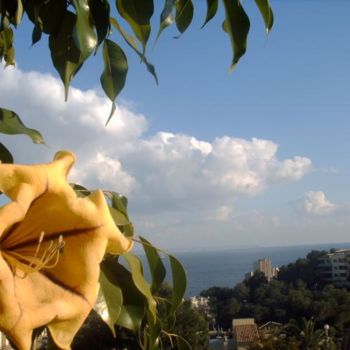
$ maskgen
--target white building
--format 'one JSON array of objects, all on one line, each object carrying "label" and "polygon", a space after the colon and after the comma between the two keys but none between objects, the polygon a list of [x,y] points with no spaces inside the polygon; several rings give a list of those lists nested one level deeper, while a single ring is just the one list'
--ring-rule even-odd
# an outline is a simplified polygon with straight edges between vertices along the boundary
[{"label": "white building", "polygon": [[331,253],[326,254],[324,257],[320,258],[319,268],[325,282],[330,282],[337,286],[342,287],[350,287],[350,249],[340,249],[342,250],[337,250]]}]

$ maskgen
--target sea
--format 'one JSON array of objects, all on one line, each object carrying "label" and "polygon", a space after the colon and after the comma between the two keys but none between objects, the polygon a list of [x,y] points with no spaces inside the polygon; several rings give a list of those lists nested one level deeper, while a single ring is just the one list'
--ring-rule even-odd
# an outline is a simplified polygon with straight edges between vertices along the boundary
[{"label": "sea", "polygon": [[350,248],[350,243],[329,243],[327,244],[322,244],[278,247],[261,247],[247,248],[217,251],[181,252],[174,254],[180,261],[183,265],[187,274],[187,286],[186,297],[199,295],[202,290],[215,286],[226,287],[233,287],[244,279],[245,274],[252,270],[254,262],[262,258],[270,258],[273,266],[281,266],[295,261],[299,258],[303,258],[312,250],[328,250],[332,248],[341,249]]}]

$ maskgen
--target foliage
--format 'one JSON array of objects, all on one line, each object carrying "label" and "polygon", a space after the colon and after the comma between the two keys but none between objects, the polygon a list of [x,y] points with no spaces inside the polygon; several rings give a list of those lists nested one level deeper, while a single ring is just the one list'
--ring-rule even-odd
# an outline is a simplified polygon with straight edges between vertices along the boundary
[{"label": "foliage", "polygon": [[[107,123],[112,116],[115,109],[115,100],[125,84],[128,70],[127,56],[121,47],[122,43],[131,49],[154,77],[158,81],[154,66],[146,59],[146,52],[151,33],[155,2],[151,0],[116,0],[113,4],[107,0],[16,0],[12,1],[0,1],[0,59],[4,61],[6,66],[15,64],[15,55],[14,36],[15,30],[21,23],[24,15],[32,24],[32,45],[47,36],[52,63],[63,82],[66,100],[71,82],[88,58],[100,51],[104,64],[104,68],[100,78],[101,85],[106,95],[112,102],[112,107]],[[156,349],[161,345],[162,325],[160,321],[157,295],[167,273],[158,250],[144,238],[135,239],[132,224],[128,216],[126,198],[112,191],[103,191],[109,203],[110,211],[116,225],[124,235],[138,241],[143,246],[151,273],[151,282],[147,281],[144,275],[144,268],[139,257],[130,253],[120,256],[107,256],[102,263],[100,283],[108,311],[107,323],[110,328],[111,334],[103,323],[93,330],[110,339],[105,345],[107,349],[109,341],[124,338],[132,344],[131,348]],[[170,264],[172,287],[171,293],[163,299],[167,306],[163,311],[166,320],[176,319],[174,329],[188,338],[196,349],[205,348],[205,337],[200,337],[182,324],[197,324],[193,329],[203,329],[205,322],[201,315],[192,310],[188,302],[182,302],[186,286],[185,270],[174,256],[165,254]],[[230,40],[233,54],[231,69],[235,66],[246,51],[247,38],[250,27],[250,21],[240,1],[222,0],[222,6],[224,11],[223,28]],[[165,0],[156,41],[168,25],[175,24],[180,34],[184,33],[191,25],[196,5],[192,0]],[[35,143],[44,144],[45,142],[39,131],[27,127],[14,111],[0,108],[0,132],[11,135],[22,134],[27,135]],[[256,0],[256,5],[264,20],[266,31],[270,31],[273,24],[273,14],[268,0]],[[203,27],[220,12],[218,0],[207,0],[207,11]],[[14,163],[11,153],[4,144],[0,143],[0,162],[5,163]],[[187,341],[176,335],[170,335],[171,342],[181,350],[189,347]],[[92,331],[91,325],[100,320],[96,313],[92,312],[81,332]],[[78,335],[72,348],[83,348],[88,338]],[[79,185],[72,185],[78,195],[83,197],[89,195],[90,191]],[[90,347],[96,342],[97,334],[89,342]],[[34,332],[34,337],[41,333],[41,328]],[[124,28],[125,24],[130,28],[132,35]],[[112,334],[117,329],[117,338]],[[99,341],[98,346],[105,346]]]},{"label": "foliage", "polygon": [[330,325],[330,333],[334,338],[341,339],[345,337],[350,326],[350,291],[344,288],[337,288],[330,284],[325,285],[318,274],[317,259],[327,252],[321,251],[311,251],[305,259],[299,259],[294,263],[282,267],[277,278],[268,283],[259,275],[237,284],[234,288],[220,287],[212,287],[200,293],[204,296],[210,296],[210,300],[212,312],[219,325],[227,329],[231,327],[231,319],[236,318],[253,317],[259,325],[272,321],[295,326],[288,328],[288,339],[278,339],[278,347],[272,338],[265,344],[267,349],[297,349],[309,340],[300,338],[300,332],[304,329],[305,336],[315,330],[321,330],[315,335],[320,335],[325,324]]},{"label": "foliage", "polygon": [[[128,70],[127,56],[121,46],[122,43],[131,48],[154,77],[158,81],[154,66],[146,59],[146,51],[153,27],[152,22],[156,3],[152,0],[118,0],[113,3],[108,0],[17,0],[13,1],[2,1],[0,7],[0,59],[4,59],[6,65],[15,65],[14,29],[20,25],[25,14],[33,25],[32,36],[33,45],[42,39],[43,35],[47,35],[52,62],[64,85],[66,100],[70,83],[88,58],[100,50],[103,58],[104,68],[100,78],[101,85],[106,95],[112,102],[112,108],[108,121],[115,111],[115,99],[124,86]],[[231,69],[235,66],[246,51],[247,39],[250,27],[250,21],[240,1],[222,0],[224,12],[223,29],[228,35],[232,48],[233,54]],[[190,26],[197,6],[193,0],[165,0],[163,9],[160,15],[157,39],[168,26],[175,24],[181,36]],[[264,20],[266,31],[270,31],[273,25],[273,14],[268,0],[256,0],[256,4]],[[219,0],[207,0],[207,6],[206,17],[202,28],[218,14]],[[128,33],[124,26],[125,22],[133,34]]]},{"label": "foliage", "polygon": [[159,303],[158,307],[159,315],[164,333],[162,340],[163,349],[172,349],[171,342],[169,339],[169,334],[176,334],[186,340],[193,349],[200,350],[208,350],[208,321],[203,313],[193,307],[190,300],[184,300],[180,305],[175,314],[174,318],[167,317],[166,310],[168,306],[166,301],[171,294],[171,288],[167,283],[163,283],[158,293]]}]

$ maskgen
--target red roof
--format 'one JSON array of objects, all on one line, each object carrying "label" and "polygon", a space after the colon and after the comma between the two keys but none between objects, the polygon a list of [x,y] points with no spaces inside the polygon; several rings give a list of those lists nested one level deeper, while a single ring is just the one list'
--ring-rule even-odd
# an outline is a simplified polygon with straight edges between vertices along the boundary
[{"label": "red roof", "polygon": [[259,336],[257,328],[255,324],[250,324],[246,325],[238,325],[234,326],[234,333],[237,343],[255,343],[259,340]]}]

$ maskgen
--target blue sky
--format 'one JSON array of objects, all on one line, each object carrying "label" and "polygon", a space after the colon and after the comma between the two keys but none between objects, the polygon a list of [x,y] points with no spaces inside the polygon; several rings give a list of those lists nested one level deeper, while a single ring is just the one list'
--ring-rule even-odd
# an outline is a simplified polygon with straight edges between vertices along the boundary
[{"label": "blue sky", "polygon": [[[275,245],[349,241],[348,232],[350,221],[349,159],[350,140],[349,136],[350,30],[348,23],[350,1],[330,0],[271,1],[275,16],[275,25],[269,36],[265,33],[262,20],[253,2],[246,2],[246,9],[252,20],[247,52],[233,73],[227,74],[231,58],[231,48],[226,34],[221,31],[222,15],[199,31],[205,15],[204,0],[197,8],[196,21],[180,39],[171,38],[177,33],[174,29],[166,29],[154,50],[149,48],[149,60],[155,65],[160,81],[159,87],[130,51],[128,81],[120,97],[119,122],[126,126],[122,129],[116,120],[109,130],[91,130],[85,106],[108,109],[98,85],[102,68],[99,56],[86,65],[72,83],[75,88],[67,104],[55,99],[55,108],[49,100],[34,103],[31,94],[41,95],[44,84],[48,91],[57,91],[58,81],[45,75],[27,75],[34,71],[58,77],[51,67],[49,55],[44,42],[30,48],[30,35],[27,24],[16,35],[18,66],[17,73],[2,72],[2,78],[19,82],[11,96],[5,94],[5,84],[0,92],[0,104],[18,110],[25,121],[47,133],[47,140],[51,147],[38,149],[20,138],[5,138],[20,161],[49,160],[57,147],[70,147],[82,159],[74,178],[83,180],[92,186],[109,185],[128,195],[131,201],[130,206],[138,230],[166,249],[215,249],[245,245]],[[84,133],[95,140],[83,149]],[[31,88],[25,84],[30,78],[33,84]],[[51,117],[39,119],[45,112]],[[91,96],[81,92],[90,89]],[[105,117],[99,115],[97,125]],[[107,174],[114,174],[113,182]],[[238,156],[237,147],[243,151]],[[65,129],[69,123],[71,130]]]}]

